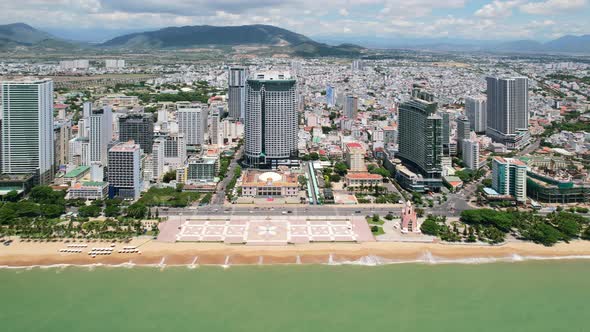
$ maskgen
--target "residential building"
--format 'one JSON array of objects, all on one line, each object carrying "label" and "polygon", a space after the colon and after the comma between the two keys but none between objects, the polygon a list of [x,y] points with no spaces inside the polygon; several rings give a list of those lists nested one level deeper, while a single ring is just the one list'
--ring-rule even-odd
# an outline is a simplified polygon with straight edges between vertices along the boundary
[{"label": "residential building", "polygon": [[465,112],[469,120],[471,130],[477,133],[485,133],[487,125],[487,118],[486,99],[482,97],[469,97],[465,99]]},{"label": "residential building", "polygon": [[17,81],[5,81],[0,83],[2,115],[2,173],[10,175],[34,175],[34,184],[48,184],[53,180],[55,173],[53,107],[53,81],[49,79],[26,79]]},{"label": "residential building", "polygon": [[90,162],[100,162],[104,165],[107,165],[108,159],[108,146],[112,139],[112,127],[113,123],[112,116],[112,110],[108,107],[104,107],[103,109],[91,110],[90,121],[90,130],[89,134],[90,152],[89,151]]},{"label": "residential building", "polygon": [[335,87],[331,85],[327,85],[326,88],[326,103],[328,107],[334,107],[336,104],[336,92]]},{"label": "residential building", "polygon": [[153,115],[149,113],[132,113],[119,117],[119,142],[126,142],[132,140],[137,144],[139,144],[144,153],[148,154],[152,153],[152,149],[154,136],[154,124]]},{"label": "residential building", "polygon": [[298,158],[297,140],[298,128],[298,120],[296,96],[296,81],[289,73],[275,72],[262,72],[251,76],[246,83],[245,136],[245,163],[251,167],[274,167],[285,163],[290,164],[290,160]]},{"label": "residential building", "polygon": [[480,147],[479,142],[475,139],[466,139],[462,141],[462,154],[463,162],[468,169],[473,170],[477,170],[480,168],[480,164],[479,160],[480,156]]},{"label": "residential building", "polygon": [[517,149],[521,148],[527,144],[530,138],[528,131],[529,114],[528,105],[528,78],[523,77],[511,78],[505,78],[487,77],[487,125],[486,134],[496,142],[502,143],[510,149]]},{"label": "residential building", "polygon": [[246,90],[246,81],[248,73],[246,68],[240,67],[231,67],[228,72],[229,78],[228,97],[228,101],[229,117],[236,119],[243,119],[245,114]]},{"label": "residential building", "polygon": [[177,118],[179,130],[179,133],[183,134],[186,145],[203,145],[204,143],[207,117],[207,111],[201,107],[195,108],[180,108],[177,112]]},{"label": "residential building", "polygon": [[492,162],[492,187],[500,196],[511,196],[518,202],[525,203],[527,195],[527,165],[518,159],[511,158],[495,157]]},{"label": "residential building", "polygon": [[118,197],[126,199],[130,199],[134,200],[139,198],[143,185],[142,179],[141,158],[140,146],[132,142],[124,142],[116,145],[111,148],[108,153],[108,163],[109,167],[108,171],[109,193],[110,198]]},{"label": "residential building", "polygon": [[460,116],[457,120],[457,150],[462,152],[463,150],[463,140],[471,138],[470,137],[470,124],[469,119],[465,116]]},{"label": "residential building", "polygon": [[355,119],[358,111],[358,97],[354,95],[348,94],[350,95],[346,95],[344,105],[343,115],[348,118],[351,119]]}]

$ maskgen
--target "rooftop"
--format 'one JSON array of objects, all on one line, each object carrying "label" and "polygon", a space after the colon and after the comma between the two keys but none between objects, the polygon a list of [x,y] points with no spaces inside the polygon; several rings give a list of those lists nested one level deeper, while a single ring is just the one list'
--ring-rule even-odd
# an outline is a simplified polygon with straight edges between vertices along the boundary
[{"label": "rooftop", "polygon": [[65,174],[64,178],[74,178],[78,177],[83,174],[89,171],[90,170],[90,166],[80,166],[78,167],[77,167],[71,171]]}]

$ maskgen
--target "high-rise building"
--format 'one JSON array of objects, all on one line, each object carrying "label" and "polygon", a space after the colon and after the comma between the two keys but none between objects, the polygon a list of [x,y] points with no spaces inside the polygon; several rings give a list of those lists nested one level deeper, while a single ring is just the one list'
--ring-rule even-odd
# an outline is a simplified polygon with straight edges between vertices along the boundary
[{"label": "high-rise building", "polygon": [[457,120],[457,145],[458,151],[462,152],[463,146],[463,140],[471,138],[470,137],[470,123],[469,119],[465,116],[460,116]]},{"label": "high-rise building", "polygon": [[151,154],[152,158],[152,180],[158,182],[162,177],[164,172],[165,158],[166,138],[160,137],[154,140]]},{"label": "high-rise building", "polygon": [[363,60],[354,60],[351,65],[352,72],[353,71],[361,71],[364,69],[365,65]]},{"label": "high-rise building", "polygon": [[63,166],[68,163],[69,153],[69,142],[71,138],[71,130],[72,126],[70,121],[61,120],[54,123],[54,165],[57,167]]},{"label": "high-rise building", "polygon": [[466,167],[471,170],[475,170],[479,169],[480,165],[479,161],[480,155],[480,149],[479,142],[475,139],[464,139],[462,142],[462,155],[463,161]]},{"label": "high-rise building", "polygon": [[223,137],[222,133],[220,120],[221,118],[219,111],[218,111],[214,113],[210,116],[211,121],[209,133],[211,144],[215,144],[218,145],[223,144]]},{"label": "high-rise building", "polygon": [[348,95],[345,97],[344,106],[344,116],[348,117],[350,119],[355,119],[357,114],[358,108],[358,97],[353,95]]},{"label": "high-rise building", "polygon": [[245,89],[247,75],[248,75],[247,69],[242,67],[231,67],[228,72],[229,76],[228,98],[228,102],[229,116],[235,119],[243,119],[244,115],[246,96],[246,87]]},{"label": "high-rise building", "polygon": [[265,72],[253,75],[246,82],[245,142],[245,163],[252,167],[264,167],[275,166],[293,159],[298,156],[297,144],[298,124],[296,93],[296,81],[289,73],[273,72]]},{"label": "high-rise building", "polygon": [[334,86],[330,85],[327,85],[326,88],[326,102],[328,107],[334,107],[336,104],[336,92]]},{"label": "high-rise building", "polygon": [[92,110],[90,117],[90,128],[89,133],[90,153],[89,151],[90,162],[100,162],[104,165],[107,165],[108,159],[108,146],[112,139],[112,128],[113,124],[112,115],[112,111],[109,106],[102,109]]},{"label": "high-rise building", "polygon": [[183,134],[187,145],[200,145],[204,144],[206,123],[207,119],[207,112],[201,106],[196,108],[182,108],[177,111],[177,118],[179,129],[179,133]]},{"label": "high-rise building", "polygon": [[130,114],[119,117],[119,142],[125,142],[132,140],[137,144],[139,144],[144,153],[148,154],[152,153],[153,140],[154,136],[154,126],[153,115],[148,113],[143,113],[137,114]]},{"label": "high-rise building", "polygon": [[425,179],[425,186],[432,190],[438,190],[442,184],[441,176],[442,172],[443,144],[443,121],[441,116],[437,114],[437,104],[434,100],[433,96],[416,88],[413,92],[413,99],[400,105],[399,110],[398,136],[399,150],[397,155],[407,167],[420,173]]},{"label": "high-rise building", "polygon": [[53,81],[49,79],[41,79],[37,80],[7,81],[2,82],[0,91],[2,110],[2,174],[30,174],[35,176],[35,182],[41,184],[48,184],[53,180],[55,173],[54,152],[53,95]]},{"label": "high-rise building", "polygon": [[465,99],[465,112],[470,122],[470,126],[471,130],[477,133],[484,133],[486,130],[487,123],[486,125],[487,118],[486,99],[481,97],[475,98],[469,97]]},{"label": "high-rise building", "polygon": [[527,165],[520,160],[511,158],[495,157],[492,162],[492,188],[502,196],[512,196],[517,201],[522,203],[526,202],[527,182],[526,183],[527,171]]},{"label": "high-rise building", "polygon": [[504,144],[510,149],[518,149],[527,144],[530,137],[528,130],[529,113],[528,106],[528,78],[521,77],[513,78],[503,78],[487,77],[487,125],[486,134],[495,141]]},{"label": "high-rise building", "polygon": [[140,145],[130,142],[120,143],[112,147],[108,152],[108,171],[109,193],[109,198],[119,197],[125,199],[138,199],[140,195],[143,185],[142,178]]},{"label": "high-rise building", "polygon": [[448,157],[451,153],[450,149],[451,150],[450,146],[451,142],[451,114],[447,111],[438,112],[442,119],[442,136],[443,154]]}]

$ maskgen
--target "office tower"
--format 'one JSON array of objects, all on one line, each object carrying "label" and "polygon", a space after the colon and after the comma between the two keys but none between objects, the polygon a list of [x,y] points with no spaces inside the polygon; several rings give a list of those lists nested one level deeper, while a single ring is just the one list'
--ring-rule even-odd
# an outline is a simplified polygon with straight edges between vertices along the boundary
[{"label": "office tower", "polygon": [[481,97],[477,98],[468,97],[465,101],[465,111],[468,118],[470,122],[470,126],[471,130],[477,133],[485,133],[486,129],[487,114],[486,103],[486,99]]},{"label": "office tower", "polygon": [[124,142],[113,146],[108,152],[108,166],[109,197],[112,198],[118,197],[126,199],[138,199],[142,190],[141,157],[140,146],[131,142]]},{"label": "office tower", "polygon": [[335,88],[331,85],[327,85],[326,90],[326,102],[328,107],[334,107],[336,104],[336,93]]},{"label": "office tower", "polygon": [[506,79],[491,77],[486,78],[487,84],[487,125],[486,134],[495,141],[504,144],[510,149],[517,149],[522,147],[527,144],[530,137],[528,133],[528,122],[529,118],[528,103],[528,78],[508,78]]},{"label": "office tower", "polygon": [[289,73],[268,72],[255,74],[247,80],[246,85],[245,140],[245,151],[246,163],[252,167],[276,166],[281,163],[297,157],[297,147],[298,115],[296,109],[296,80],[291,77]]},{"label": "office tower", "polygon": [[143,113],[139,114],[131,114],[125,115],[119,118],[119,142],[125,142],[132,140],[137,144],[139,144],[144,153],[148,154],[152,152],[153,139],[154,135],[154,126],[153,115],[148,113]]},{"label": "office tower", "polygon": [[112,118],[112,112],[109,107],[105,107],[102,109],[92,110],[90,117],[90,125],[89,136],[90,150],[89,152],[90,162],[100,162],[105,166],[107,165],[108,157],[108,145],[112,140],[112,127],[113,123]]},{"label": "office tower", "polygon": [[179,129],[179,133],[183,134],[187,145],[200,145],[204,144],[205,130],[207,118],[207,112],[203,108],[200,107],[196,108],[182,108],[177,111],[177,118]]},{"label": "office tower", "polygon": [[166,138],[160,137],[154,140],[151,154],[152,158],[152,164],[153,168],[152,172],[153,180],[157,182],[160,180],[163,175],[164,171],[164,166],[166,142]]},{"label": "office tower", "polygon": [[500,196],[511,196],[519,202],[524,203],[526,202],[526,195],[527,187],[526,176],[527,166],[523,162],[517,159],[498,157],[494,157],[492,164],[492,187]]},{"label": "office tower", "polygon": [[351,142],[346,144],[345,158],[347,165],[351,172],[366,172],[367,170],[364,159],[366,152],[360,143],[355,142]]},{"label": "office tower", "polygon": [[7,81],[1,82],[2,128],[2,174],[29,174],[34,175],[36,184],[49,184],[53,179],[55,174],[54,151],[53,104],[53,81],[49,79]]},{"label": "office tower", "polygon": [[344,102],[344,114],[342,114],[350,119],[355,119],[357,114],[358,108],[358,97],[353,95],[347,95]]},{"label": "office tower", "polygon": [[462,141],[470,138],[470,124],[469,119],[465,116],[460,116],[457,120],[457,145],[458,151],[462,151],[463,145]]},{"label": "office tower", "polygon": [[228,98],[229,117],[236,119],[244,119],[244,114],[246,93],[246,89],[245,87],[247,74],[247,69],[242,67],[231,67],[228,72],[229,76]]},{"label": "office tower", "polygon": [[436,114],[437,108],[437,104],[434,100],[433,96],[416,88],[413,92],[413,98],[409,101],[400,105],[399,110],[398,136],[399,148],[397,156],[401,159],[404,164],[420,173],[427,179],[428,185],[434,189],[440,188],[442,184],[441,180],[443,151],[443,121],[441,116]]},{"label": "office tower", "polygon": [[474,138],[472,139],[464,139],[462,142],[462,154],[463,162],[469,170],[477,170],[480,166],[479,162],[480,154],[480,149],[479,142]]}]

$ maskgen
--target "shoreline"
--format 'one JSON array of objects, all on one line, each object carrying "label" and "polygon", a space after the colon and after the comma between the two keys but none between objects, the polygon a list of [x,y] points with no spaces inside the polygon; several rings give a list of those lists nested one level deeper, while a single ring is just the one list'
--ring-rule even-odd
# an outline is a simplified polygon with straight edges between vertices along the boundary
[{"label": "shoreline", "polygon": [[[10,246],[0,248],[0,268],[16,268],[82,266],[130,267],[135,266],[160,267],[185,266],[191,268],[199,266],[221,266],[226,267],[248,265],[304,265],[309,264],[332,265],[365,265],[370,266],[406,263],[449,264],[471,264],[501,262],[513,262],[533,260],[590,259],[590,242],[581,240],[568,243],[558,243],[553,248],[526,242],[510,242],[500,246],[476,245],[457,245],[433,243],[383,242],[351,243],[317,243],[301,245],[273,246],[228,245],[219,243],[168,243],[138,238],[128,243],[117,243],[114,253],[93,258],[86,251],[80,254],[65,254],[58,251],[72,243],[54,242],[43,243],[14,241]],[[121,254],[116,251],[124,246],[137,246],[142,254]],[[111,242],[87,242],[88,248],[110,246]]]}]

